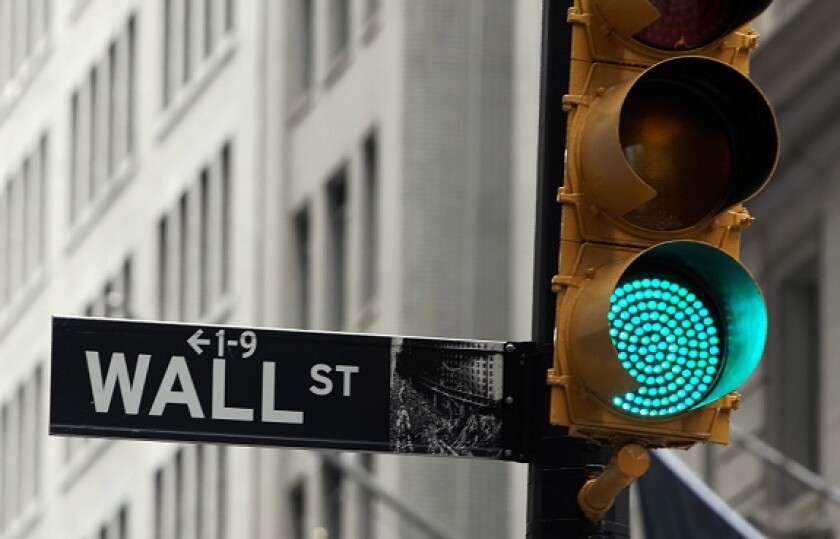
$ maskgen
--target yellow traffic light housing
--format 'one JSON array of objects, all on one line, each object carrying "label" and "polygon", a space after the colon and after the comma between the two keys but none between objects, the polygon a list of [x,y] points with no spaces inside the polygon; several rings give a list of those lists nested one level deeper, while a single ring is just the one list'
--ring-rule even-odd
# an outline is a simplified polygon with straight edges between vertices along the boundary
[{"label": "yellow traffic light housing", "polygon": [[772,109],[759,89],[746,77],[749,54],[758,37],[747,23],[770,4],[770,0],[576,0],[568,15],[573,34],[570,92],[563,100],[569,113],[566,177],[558,198],[563,205],[560,266],[552,286],[558,295],[554,367],[549,372],[552,423],[570,426],[570,433],[613,444],[637,443],[647,447],[688,446],[701,441],[727,443],[729,413],[739,402],[736,391],[758,364],[767,332],[766,312],[758,285],[738,261],[740,230],[752,220],[741,203],[756,194],[768,180],[778,159],[778,130]]}]

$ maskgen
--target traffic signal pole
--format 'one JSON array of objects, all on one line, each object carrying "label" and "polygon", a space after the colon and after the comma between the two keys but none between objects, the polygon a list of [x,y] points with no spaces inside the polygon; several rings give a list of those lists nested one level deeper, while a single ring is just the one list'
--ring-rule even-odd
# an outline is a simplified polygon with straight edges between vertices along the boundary
[{"label": "traffic signal pole", "polygon": [[574,537],[629,537],[629,503],[626,489],[603,520],[592,522],[582,512],[577,500],[578,493],[590,476],[601,471],[611,458],[611,450],[583,439],[570,437],[566,428],[551,426],[548,421],[549,403],[549,390],[545,379],[547,370],[551,367],[555,317],[556,297],[551,288],[551,281],[558,269],[560,218],[561,205],[557,203],[557,191],[563,185],[567,119],[561,98],[568,92],[571,44],[571,28],[567,21],[567,13],[570,3],[562,0],[543,0],[543,19],[540,110],[540,131],[532,334],[532,338],[545,352],[534,369],[536,402],[536,443],[529,468],[527,535],[528,539],[552,539]]}]

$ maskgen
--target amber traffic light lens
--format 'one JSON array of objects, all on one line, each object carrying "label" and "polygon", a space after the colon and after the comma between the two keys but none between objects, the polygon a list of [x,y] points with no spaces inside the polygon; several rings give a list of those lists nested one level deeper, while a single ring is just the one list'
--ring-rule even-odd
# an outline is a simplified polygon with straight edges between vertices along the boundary
[{"label": "amber traffic light lens", "polygon": [[721,62],[698,57],[684,57],[662,62],[643,73],[626,95],[619,116],[619,141],[627,164],[636,176],[655,191],[655,196],[621,216],[626,222],[651,231],[672,231],[690,228],[755,194],[769,178],[778,156],[778,133],[773,113],[763,95],[746,77]]},{"label": "amber traffic light lens", "polygon": [[639,84],[636,88],[622,118],[620,135],[625,156],[636,174],[658,192],[655,198],[625,215],[627,221],[647,229],[667,231],[683,229],[722,209],[721,205],[727,197],[732,171],[732,150],[724,119],[714,107],[691,89],[682,85],[659,81]]}]

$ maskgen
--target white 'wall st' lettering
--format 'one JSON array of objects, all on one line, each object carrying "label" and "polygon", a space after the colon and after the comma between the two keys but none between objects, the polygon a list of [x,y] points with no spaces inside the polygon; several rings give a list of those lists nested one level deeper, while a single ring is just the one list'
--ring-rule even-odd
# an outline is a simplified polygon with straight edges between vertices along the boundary
[{"label": "white 'wall st' lettering", "polygon": [[[125,414],[138,415],[148,379],[151,354],[138,354],[134,372],[130,373],[124,352],[113,352],[104,377],[102,359],[98,351],[85,351],[94,409],[98,413],[109,413],[118,385]],[[169,358],[165,372],[156,390],[148,415],[153,416],[163,416],[168,407],[178,405],[186,406],[192,419],[205,419],[205,414],[186,357],[174,355]],[[223,358],[214,358],[212,368],[212,383],[210,399],[210,418],[216,420],[251,422],[255,417],[254,408],[231,406],[226,402],[226,374],[227,360]],[[304,424],[304,411],[276,409],[276,391],[277,375],[275,362],[267,361],[262,365],[261,408],[259,420],[266,423]],[[313,366],[310,371],[312,385],[308,388],[311,393],[320,397],[331,395],[338,384],[343,397],[350,397],[352,392],[352,376],[360,372],[360,367],[351,365],[329,365],[320,363]]]}]

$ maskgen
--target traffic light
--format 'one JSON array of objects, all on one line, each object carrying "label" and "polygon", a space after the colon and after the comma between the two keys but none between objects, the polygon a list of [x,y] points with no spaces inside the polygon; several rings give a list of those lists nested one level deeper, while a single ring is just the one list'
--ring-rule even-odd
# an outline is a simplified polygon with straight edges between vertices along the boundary
[{"label": "traffic light", "polygon": [[559,271],[551,284],[558,296],[554,364],[547,377],[551,388],[551,423],[571,427],[569,433],[616,445],[635,443],[647,447],[687,447],[699,442],[728,443],[730,411],[738,407],[738,390],[760,361],[767,332],[766,309],[758,285],[738,260],[741,229],[753,220],[741,204],[759,191],[770,178],[780,152],[775,115],[761,91],[747,78],[749,54],[758,42],[749,22],[769,6],[772,0],[575,0],[568,13],[573,35],[569,94],[562,99],[569,114],[565,182],[557,197],[563,208]]}]

